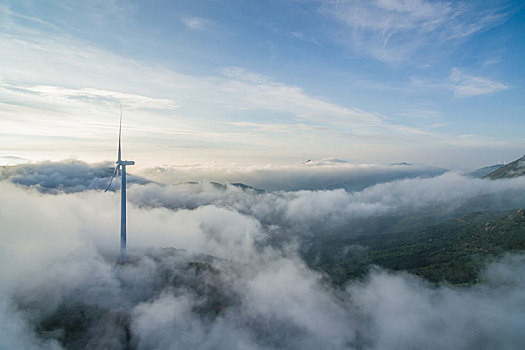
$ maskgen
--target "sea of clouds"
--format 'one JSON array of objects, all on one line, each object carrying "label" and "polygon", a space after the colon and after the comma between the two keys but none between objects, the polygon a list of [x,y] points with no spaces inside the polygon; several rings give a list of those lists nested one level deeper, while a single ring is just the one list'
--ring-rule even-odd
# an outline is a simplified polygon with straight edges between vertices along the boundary
[{"label": "sea of clouds", "polygon": [[399,179],[421,177],[429,177],[446,173],[445,169],[423,165],[403,163],[389,164],[356,164],[333,158],[328,158],[318,161],[309,161],[299,164],[277,165],[273,164],[259,165],[250,165],[220,164],[214,163],[146,168],[139,171],[143,175],[158,182],[171,184],[189,181],[208,182],[213,181],[221,183],[243,183],[267,191],[286,191],[332,189],[342,188],[353,191],[362,189],[375,184]]},{"label": "sea of clouds", "polygon": [[[91,165],[72,161],[60,163],[27,164],[4,168],[0,172],[0,234],[0,349],[104,348],[109,349],[418,349],[522,349],[525,345],[522,333],[525,323],[525,255],[508,255],[488,265],[475,286],[459,287],[443,284],[435,286],[407,273],[372,269],[366,278],[349,282],[341,288],[332,286],[321,272],[311,270],[296,249],[304,235],[323,234],[322,226],[331,225],[336,229],[356,218],[367,218],[379,215],[405,215],[427,209],[461,208],[469,203],[490,202],[489,208],[521,207],[525,205],[525,178],[493,181],[469,178],[455,173],[413,176],[372,185],[356,191],[320,188],[295,190],[262,188],[261,183],[278,183],[279,171],[274,169],[268,181],[263,173],[259,182],[244,182],[267,191],[237,186],[225,181],[224,171],[209,172],[207,180],[225,183],[220,185],[193,178],[176,177],[171,180],[162,172],[164,179],[150,177],[151,181],[138,177],[128,190],[128,246],[131,263],[124,265],[115,264],[118,255],[120,202],[118,193],[103,191],[112,172],[108,164]],[[330,168],[346,180],[351,176],[332,163]]]}]

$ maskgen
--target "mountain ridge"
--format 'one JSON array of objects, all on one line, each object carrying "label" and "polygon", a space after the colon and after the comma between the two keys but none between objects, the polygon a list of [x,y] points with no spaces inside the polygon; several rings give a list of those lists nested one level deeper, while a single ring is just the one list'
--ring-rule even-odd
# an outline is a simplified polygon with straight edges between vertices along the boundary
[{"label": "mountain ridge", "polygon": [[508,164],[503,166],[496,170],[482,177],[483,178],[488,178],[493,180],[500,179],[520,177],[525,175],[525,155],[520,158]]},{"label": "mountain ridge", "polygon": [[503,164],[496,164],[494,165],[486,166],[475,170],[471,172],[466,174],[467,175],[471,177],[478,178],[482,178],[487,175],[499,169],[505,165]]}]

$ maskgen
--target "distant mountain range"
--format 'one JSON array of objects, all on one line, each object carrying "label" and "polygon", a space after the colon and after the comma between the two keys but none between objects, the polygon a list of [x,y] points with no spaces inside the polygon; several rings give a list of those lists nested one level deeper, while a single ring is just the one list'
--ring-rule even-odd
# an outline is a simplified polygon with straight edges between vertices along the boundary
[{"label": "distant mountain range", "polygon": [[468,176],[476,178],[482,178],[487,175],[495,171],[504,166],[503,164],[496,164],[498,165],[493,165],[480,168],[472,172],[467,174]]},{"label": "distant mountain range", "polygon": [[513,178],[525,175],[525,155],[520,158],[506,165],[502,166],[495,170],[482,177],[487,178],[494,180],[499,179],[509,178]]}]

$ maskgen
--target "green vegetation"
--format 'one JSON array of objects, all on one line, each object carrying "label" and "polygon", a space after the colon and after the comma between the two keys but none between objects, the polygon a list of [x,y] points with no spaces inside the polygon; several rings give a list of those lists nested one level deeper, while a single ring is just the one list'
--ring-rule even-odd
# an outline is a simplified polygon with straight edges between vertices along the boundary
[{"label": "green vegetation", "polygon": [[403,225],[399,222],[387,228],[380,234],[361,234],[351,237],[345,237],[341,235],[332,235],[312,241],[304,251],[304,257],[311,267],[326,272],[335,284],[341,285],[350,279],[364,276],[372,264],[391,270],[402,270],[422,277],[433,282],[445,281],[455,284],[468,284],[475,283],[479,272],[488,261],[507,252],[525,251],[525,213],[523,209],[507,212],[482,212],[472,213],[440,223],[432,223],[428,225]]}]

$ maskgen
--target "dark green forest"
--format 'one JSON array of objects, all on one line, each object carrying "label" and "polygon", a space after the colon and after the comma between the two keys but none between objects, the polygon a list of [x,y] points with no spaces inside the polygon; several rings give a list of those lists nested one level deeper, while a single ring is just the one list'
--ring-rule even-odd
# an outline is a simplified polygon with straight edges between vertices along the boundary
[{"label": "dark green forest", "polygon": [[343,235],[331,234],[311,240],[303,250],[303,256],[312,268],[325,272],[335,285],[341,285],[351,279],[363,277],[373,265],[395,271],[406,271],[436,283],[445,281],[454,284],[471,284],[477,281],[479,273],[487,263],[507,252],[517,252],[525,250],[525,211],[520,209],[503,212],[474,212],[441,222],[425,225],[426,220],[406,219],[385,226],[382,232],[374,234],[363,233],[349,237]]}]

